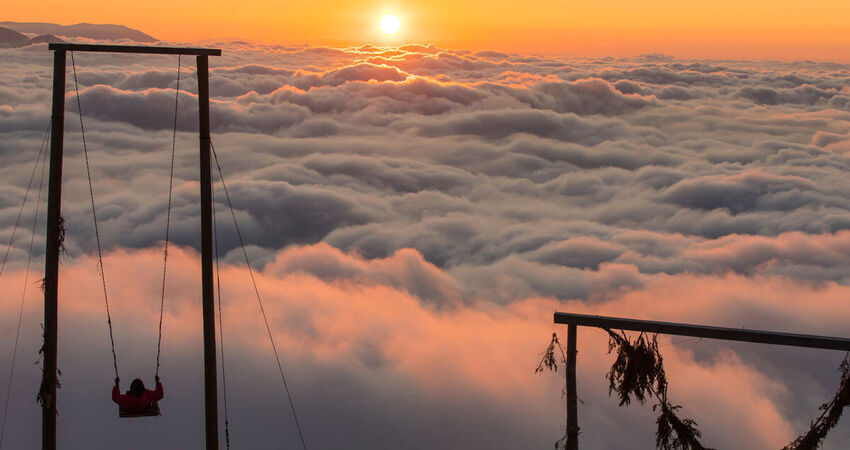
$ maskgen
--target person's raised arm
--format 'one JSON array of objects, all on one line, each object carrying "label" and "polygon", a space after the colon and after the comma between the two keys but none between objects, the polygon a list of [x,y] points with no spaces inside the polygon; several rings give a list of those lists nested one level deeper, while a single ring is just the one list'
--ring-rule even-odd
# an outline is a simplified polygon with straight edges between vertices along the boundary
[{"label": "person's raised arm", "polygon": [[155,377],[156,383],[156,387],[154,393],[154,401],[158,401],[161,400],[164,396],[164,392],[162,384],[158,376]]},{"label": "person's raised arm", "polygon": [[121,393],[120,395],[120,389],[119,385],[120,379],[116,376],[115,383],[115,384],[112,390],[112,399],[116,404],[120,404],[119,400],[120,400]]}]

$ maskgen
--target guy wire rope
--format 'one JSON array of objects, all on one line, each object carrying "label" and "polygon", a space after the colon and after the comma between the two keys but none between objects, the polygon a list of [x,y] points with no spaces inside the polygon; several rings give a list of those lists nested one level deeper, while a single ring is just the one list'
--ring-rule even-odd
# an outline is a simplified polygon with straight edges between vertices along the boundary
[{"label": "guy wire rope", "polygon": [[278,352],[262,302],[244,242],[227,188],[217,156],[215,148],[211,140],[210,143],[213,157],[216,165],[231,215],[233,219],[235,228],[246,263],[255,293],[274,354],[289,403],[298,432],[303,449],[307,450],[307,447],[294,405]]},{"label": "guy wire rope", "polygon": [[51,122],[49,119],[48,123],[37,159],[30,176],[27,186],[22,204],[20,208],[14,225],[12,234],[3,259],[2,264],[0,264],[0,275],[2,275],[4,269],[13,243],[16,236],[16,234],[31,187],[37,168],[46,144],[49,138],[49,133]]},{"label": "guy wire rope", "polygon": [[227,384],[224,343],[222,307],[219,259],[217,226],[216,213],[215,189],[214,183],[211,190],[212,201],[213,235],[215,272],[216,286],[216,292],[218,299],[218,314],[220,345],[220,352],[222,372],[222,382],[224,409],[225,431],[225,437],[226,449],[230,450],[230,438],[227,388]]},{"label": "guy wire rope", "polygon": [[[2,417],[2,425],[0,425],[0,449],[2,449],[5,435],[5,431],[8,415],[8,408],[11,401],[11,391],[16,363],[17,350],[19,345],[22,321],[28,283],[37,224],[39,207],[40,203],[46,165],[41,156],[44,155],[46,161],[45,145],[48,140],[50,121],[48,121],[48,128],[45,133],[22,204],[13,232],[13,237],[9,244],[9,249],[14,241],[14,237],[20,218],[21,214],[26,203],[28,195],[35,172],[41,161],[42,167],[37,198],[33,219],[29,248],[24,279],[24,285],[20,304],[15,337],[5,398]],[[1,274],[9,253],[8,248],[0,271]]]}]

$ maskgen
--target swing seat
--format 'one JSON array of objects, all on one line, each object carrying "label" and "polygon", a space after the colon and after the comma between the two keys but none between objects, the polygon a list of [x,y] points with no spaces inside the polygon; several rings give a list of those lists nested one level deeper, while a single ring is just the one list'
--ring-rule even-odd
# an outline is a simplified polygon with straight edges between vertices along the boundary
[{"label": "swing seat", "polygon": [[132,418],[145,417],[162,416],[161,411],[158,405],[158,402],[150,402],[148,406],[143,409],[135,409],[124,407],[119,407],[119,418]]}]

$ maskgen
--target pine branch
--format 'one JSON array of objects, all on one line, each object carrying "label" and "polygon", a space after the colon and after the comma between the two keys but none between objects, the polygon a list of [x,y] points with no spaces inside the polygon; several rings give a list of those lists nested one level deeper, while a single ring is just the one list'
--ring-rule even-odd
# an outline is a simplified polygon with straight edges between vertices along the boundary
[{"label": "pine branch", "polygon": [[847,354],[838,368],[841,374],[841,378],[839,387],[833,398],[819,407],[821,414],[811,425],[809,431],[802,435],[782,449],[785,450],[814,450],[820,447],[821,444],[831,429],[837,425],[845,408],[850,404],[850,354]]},{"label": "pine branch", "polygon": [[546,369],[557,372],[557,361],[555,351],[556,347],[559,351],[561,356],[561,361],[566,367],[566,356],[563,348],[559,341],[556,333],[552,333],[552,338],[548,346],[544,351],[540,353],[541,357],[541,360],[535,370],[535,373],[541,373]]},{"label": "pine branch", "polygon": [[664,450],[708,450],[698,441],[701,436],[701,432],[696,428],[697,424],[693,419],[687,418],[681,419],[676,415],[676,411],[682,408],[680,405],[670,405],[667,401],[663,401],[658,404],[653,406],[653,410],[660,410],[660,414],[656,420],[657,427],[656,436],[656,448]]},{"label": "pine branch", "polygon": [[[553,332],[550,342],[546,349],[540,353],[541,357],[540,361],[535,369],[535,373],[541,373],[548,369],[550,371],[557,372],[559,359],[558,361],[555,350],[557,349],[560,354],[560,361],[566,369],[567,362],[566,358],[566,354],[558,339],[557,334]],[[565,431],[564,435],[559,440],[555,441],[554,446],[555,450],[561,448],[566,449],[566,443],[569,431]],[[562,396],[566,394],[566,370],[564,370],[565,375],[564,383],[564,387],[562,391]]]},{"label": "pine branch", "polygon": [[640,333],[639,337],[632,343],[622,331],[618,334],[606,329],[610,335],[608,353],[612,353],[616,348],[617,358],[606,376],[609,382],[609,395],[616,391],[620,400],[619,406],[630,405],[632,396],[644,405],[649,392],[666,392],[667,386],[666,376],[663,366],[663,359],[659,352],[656,338],[649,340],[644,333]]},{"label": "pine branch", "polygon": [[681,405],[671,405],[667,398],[667,389],[668,385],[663,365],[663,359],[658,348],[657,335],[650,340],[643,332],[632,342],[622,330],[618,334],[606,328],[609,335],[609,354],[616,349],[617,357],[606,377],[609,381],[609,396],[613,392],[617,392],[620,402],[620,406],[629,405],[633,397],[643,404],[650,395],[658,400],[658,404],[653,406],[654,411],[660,411],[656,421],[656,448],[663,450],[709,450],[700,443],[701,432],[696,428],[697,424],[693,419],[688,418],[680,419],[675,412],[681,409]]}]

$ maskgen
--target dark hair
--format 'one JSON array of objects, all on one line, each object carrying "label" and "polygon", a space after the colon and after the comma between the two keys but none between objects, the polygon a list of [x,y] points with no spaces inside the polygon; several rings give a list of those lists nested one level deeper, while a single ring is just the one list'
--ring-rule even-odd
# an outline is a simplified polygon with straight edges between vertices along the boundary
[{"label": "dark hair", "polygon": [[130,386],[130,390],[126,392],[128,395],[131,394],[137,396],[135,397],[140,397],[146,390],[143,381],[137,378],[132,381]]}]

